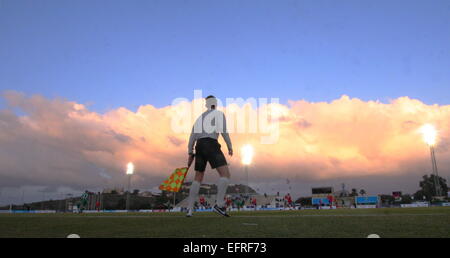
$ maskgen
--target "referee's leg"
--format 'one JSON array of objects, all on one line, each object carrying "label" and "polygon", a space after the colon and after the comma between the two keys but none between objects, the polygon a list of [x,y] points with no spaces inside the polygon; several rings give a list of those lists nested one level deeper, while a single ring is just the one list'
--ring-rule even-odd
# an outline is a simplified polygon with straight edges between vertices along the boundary
[{"label": "referee's leg", "polygon": [[204,172],[196,171],[195,171],[195,175],[194,180],[191,185],[190,192],[189,190],[188,208],[188,212],[187,216],[192,216],[192,214],[194,206],[195,201],[197,200],[200,187],[202,180],[203,182]]},{"label": "referee's leg", "polygon": [[230,174],[229,170],[228,165],[224,165],[216,168],[218,172],[220,177],[218,183],[218,190],[216,202],[217,206],[221,207],[222,209],[225,205],[225,199],[224,199],[229,182],[230,178]]}]

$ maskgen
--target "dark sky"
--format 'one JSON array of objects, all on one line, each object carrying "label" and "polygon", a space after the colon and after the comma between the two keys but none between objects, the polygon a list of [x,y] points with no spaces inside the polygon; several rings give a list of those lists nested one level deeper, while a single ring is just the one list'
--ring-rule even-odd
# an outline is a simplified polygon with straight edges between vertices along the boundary
[{"label": "dark sky", "polygon": [[422,1],[401,0],[397,1],[360,1],[356,0],[338,1],[212,1],[107,1],[103,0],[63,1],[56,0],[30,1],[2,0],[0,7],[0,88],[53,97],[61,97],[85,104],[91,104],[94,110],[101,112],[122,106],[135,110],[139,105],[150,104],[158,107],[167,106],[177,97],[192,97],[193,89],[201,89],[206,93],[224,97],[279,97],[284,104],[287,100],[330,101],[344,94],[365,100],[378,100],[385,102],[403,96],[419,99],[428,104],[449,104],[450,66],[450,23],[448,19],[450,2],[446,0]]}]

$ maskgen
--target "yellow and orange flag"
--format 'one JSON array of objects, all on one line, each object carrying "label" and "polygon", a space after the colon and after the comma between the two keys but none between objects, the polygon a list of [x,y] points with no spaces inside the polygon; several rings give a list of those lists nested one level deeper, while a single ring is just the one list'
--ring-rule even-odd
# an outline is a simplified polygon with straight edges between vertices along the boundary
[{"label": "yellow and orange flag", "polygon": [[169,176],[169,178],[164,181],[159,187],[160,190],[172,192],[179,192],[186,177],[188,171],[194,159],[194,155],[190,155],[188,161],[188,167],[176,168],[174,172]]},{"label": "yellow and orange flag", "polygon": [[159,187],[160,191],[161,190],[172,192],[179,192],[186,176],[189,168],[187,167],[184,167],[180,168],[176,168],[174,172],[169,176],[169,178],[164,181]]}]

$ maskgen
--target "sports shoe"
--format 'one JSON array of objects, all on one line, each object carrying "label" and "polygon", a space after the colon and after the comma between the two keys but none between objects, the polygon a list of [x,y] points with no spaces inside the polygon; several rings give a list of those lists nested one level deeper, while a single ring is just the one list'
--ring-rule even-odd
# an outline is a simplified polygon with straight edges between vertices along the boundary
[{"label": "sports shoe", "polygon": [[192,217],[192,209],[188,209],[188,212],[186,213],[186,217]]},{"label": "sports shoe", "polygon": [[226,209],[225,208],[221,208],[217,205],[216,205],[213,207],[213,211],[225,217],[230,217],[230,215],[226,213]]}]

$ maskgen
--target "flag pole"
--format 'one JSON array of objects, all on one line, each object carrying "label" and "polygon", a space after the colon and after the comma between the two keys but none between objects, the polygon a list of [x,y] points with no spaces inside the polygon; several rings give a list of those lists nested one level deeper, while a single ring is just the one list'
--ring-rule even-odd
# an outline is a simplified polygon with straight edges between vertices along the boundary
[{"label": "flag pole", "polygon": [[173,209],[175,209],[175,205],[176,199],[175,198],[176,192],[173,192]]}]

